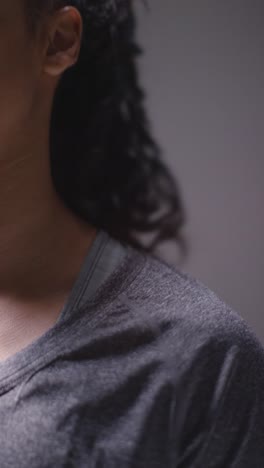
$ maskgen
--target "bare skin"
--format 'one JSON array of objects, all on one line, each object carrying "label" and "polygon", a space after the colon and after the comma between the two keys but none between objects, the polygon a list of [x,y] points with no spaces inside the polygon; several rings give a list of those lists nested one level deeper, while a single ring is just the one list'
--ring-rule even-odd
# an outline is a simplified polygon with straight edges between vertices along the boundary
[{"label": "bare skin", "polygon": [[32,37],[27,28],[23,0],[14,0],[10,2],[2,2],[0,9],[0,192],[0,361],[20,350],[40,336],[55,323],[75,281],[85,256],[93,242],[97,231],[94,226],[82,221],[71,212],[58,197],[53,185],[50,173],[49,136],[52,103],[58,81],[64,71],[77,61],[80,49],[82,30],[82,21],[78,10],[72,7],[65,7],[42,23],[36,36]]}]

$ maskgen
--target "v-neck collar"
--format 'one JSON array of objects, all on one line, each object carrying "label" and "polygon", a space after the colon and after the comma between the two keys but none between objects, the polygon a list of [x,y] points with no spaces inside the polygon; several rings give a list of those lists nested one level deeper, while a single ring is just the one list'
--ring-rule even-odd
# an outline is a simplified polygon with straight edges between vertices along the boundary
[{"label": "v-neck collar", "polygon": [[123,288],[130,287],[145,263],[145,257],[128,245],[126,245],[126,254],[123,260],[87,300],[78,307],[83,286],[88,284],[98,264],[98,258],[103,257],[104,249],[109,241],[117,242],[109,236],[107,232],[100,228],[97,234],[85,257],[81,268],[66,302],[63,307],[56,323],[43,334],[21,350],[17,352],[0,363],[0,395],[16,385],[25,378],[27,374],[37,370],[46,365],[56,357],[58,353],[67,350],[67,340],[72,339],[72,333],[78,333],[82,321],[86,328],[92,328],[97,323],[104,318],[104,311],[107,307],[102,307],[105,302],[106,306],[110,298],[113,302]]}]

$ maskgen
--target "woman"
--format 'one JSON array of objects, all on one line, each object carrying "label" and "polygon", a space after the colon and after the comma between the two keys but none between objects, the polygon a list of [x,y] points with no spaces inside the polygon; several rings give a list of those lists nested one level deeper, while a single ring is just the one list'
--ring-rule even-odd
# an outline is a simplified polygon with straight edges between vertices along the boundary
[{"label": "woman", "polygon": [[[141,50],[134,42],[135,21],[130,0],[14,0],[0,5],[0,85],[1,196],[0,263],[0,464],[1,468],[71,467],[86,468],[200,467],[205,468],[260,468],[264,466],[264,353],[256,337],[239,315],[199,281],[154,255],[154,248],[162,239],[176,239],[185,255],[187,244],[180,232],[185,216],[177,187],[160,157],[159,148],[151,137],[143,106],[144,95],[138,84],[135,59]],[[136,233],[152,234],[158,231],[153,242],[147,247]],[[166,210],[157,217],[162,206]]]}]

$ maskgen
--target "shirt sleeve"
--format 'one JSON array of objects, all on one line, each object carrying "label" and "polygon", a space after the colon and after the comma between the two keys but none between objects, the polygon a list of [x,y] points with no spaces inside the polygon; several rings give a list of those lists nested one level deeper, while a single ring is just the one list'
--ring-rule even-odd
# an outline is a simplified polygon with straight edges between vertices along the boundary
[{"label": "shirt sleeve", "polygon": [[199,347],[182,380],[177,400],[183,402],[175,419],[176,431],[179,437],[177,468],[264,468],[264,350],[255,336],[246,326],[243,325],[230,333],[225,330],[212,337]]}]

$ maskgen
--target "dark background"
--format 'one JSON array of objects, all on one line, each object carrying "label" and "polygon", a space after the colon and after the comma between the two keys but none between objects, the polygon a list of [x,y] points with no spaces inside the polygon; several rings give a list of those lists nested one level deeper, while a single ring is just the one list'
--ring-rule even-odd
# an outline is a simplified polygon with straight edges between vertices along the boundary
[{"label": "dark background", "polygon": [[[135,0],[138,23],[138,40],[146,52],[139,61],[142,85],[148,93],[146,102],[154,133],[164,152],[164,159],[168,162],[180,185],[187,212],[188,219],[185,230],[191,244],[190,258],[181,268],[199,279],[246,319],[264,344],[264,209],[264,157],[264,2],[251,0],[243,1],[221,0],[200,1],[148,0],[149,12],[140,0]],[[167,243],[164,253],[171,263],[173,258],[174,245]]]}]

